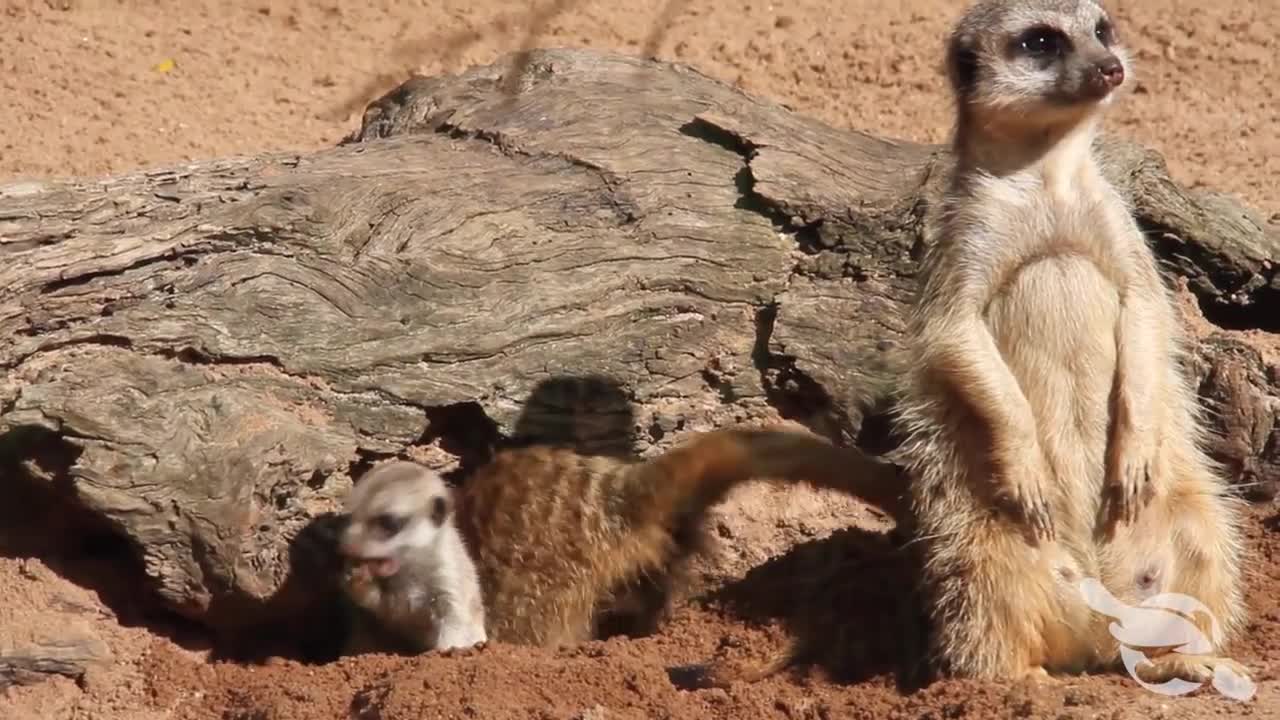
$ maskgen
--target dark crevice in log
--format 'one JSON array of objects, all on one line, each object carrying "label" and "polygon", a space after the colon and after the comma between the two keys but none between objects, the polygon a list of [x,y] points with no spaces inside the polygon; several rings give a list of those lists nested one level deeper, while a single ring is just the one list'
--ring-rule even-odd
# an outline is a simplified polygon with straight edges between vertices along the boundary
[{"label": "dark crevice in log", "polygon": [[347,464],[347,473],[353,482],[357,482],[378,463],[397,456],[397,453],[387,452],[378,452],[361,449],[356,451],[356,459]]},{"label": "dark crevice in log", "polygon": [[795,421],[833,440],[834,428],[856,425],[837,404],[823,385],[798,367],[795,358],[772,352],[771,343],[779,306],[775,304],[761,309],[756,314],[757,335],[752,354],[753,362],[768,401],[784,418]]},{"label": "dark crevice in log", "polygon": [[856,440],[856,444],[870,453],[877,455],[888,455],[900,446],[901,439],[897,434],[893,416],[894,408],[892,403],[887,399],[882,399],[878,404],[870,408],[864,416]]},{"label": "dark crevice in log", "polygon": [[1201,298],[1201,307],[1206,319],[1218,327],[1227,330],[1260,330],[1272,333],[1280,333],[1280,292],[1258,293],[1255,303],[1247,306],[1212,302]]},{"label": "dark crevice in log", "polygon": [[237,356],[213,356],[201,350],[189,346],[177,349],[157,351],[156,355],[177,360],[192,365],[269,365],[283,373],[288,374],[280,358],[269,355]]},{"label": "dark crevice in log", "polygon": [[756,180],[752,172],[751,163],[757,148],[747,139],[698,117],[679,127],[680,134],[707,142],[740,155],[745,165],[734,176],[734,183],[741,197],[734,207],[760,214],[766,218],[780,231],[792,236],[801,250],[811,253],[819,246],[819,232],[821,220],[808,223],[799,222],[755,190]]},{"label": "dark crevice in log", "polygon": [[607,196],[621,226],[637,221],[637,213],[618,197],[617,190],[622,180],[603,167],[571,153],[565,152],[546,153],[530,151],[500,132],[480,129],[468,130],[443,121],[435,127],[436,131],[453,139],[472,140],[483,142],[496,148],[506,157],[533,160],[553,160],[565,163],[569,167],[589,174],[597,179],[608,191]]},{"label": "dark crevice in log", "polygon": [[45,283],[41,289],[41,293],[50,294],[85,285],[99,279],[120,276],[156,264],[169,264],[191,255],[208,253],[207,249],[182,253],[178,252],[165,255],[144,258],[128,265],[98,271],[79,274]]},{"label": "dark crevice in log", "polygon": [[1280,275],[1275,267],[1262,269],[1256,274],[1222,262],[1201,245],[1183,241],[1173,229],[1139,217],[1142,227],[1159,257],[1163,271],[1168,275],[1190,277],[1189,288],[1196,296],[1205,319],[1225,330],[1260,330],[1280,334]]},{"label": "dark crevice in log", "polygon": [[487,415],[479,402],[467,402],[450,405],[426,408],[427,429],[417,444],[427,445],[437,441],[443,450],[458,458],[460,467],[450,477],[464,476],[489,459],[494,451],[502,445],[504,438],[497,423]]},{"label": "dark crevice in log", "polygon": [[20,357],[9,367],[16,367],[24,362],[41,353],[50,353],[60,350],[82,346],[98,346],[113,347],[125,349],[132,349],[133,343],[129,337],[112,334],[96,334],[43,345],[34,353]]},{"label": "dark crevice in log", "polygon": [[[92,590],[123,626],[140,626],[187,646],[205,641],[205,634],[197,625],[175,614],[160,601],[143,564],[143,548],[122,529],[96,509],[86,505],[76,489],[75,470],[83,450],[76,438],[40,427],[20,426],[0,435],[0,556],[15,558],[37,558],[56,573],[79,586]],[[83,671],[83,666],[68,676],[78,677]],[[48,671],[69,674],[55,667]]]}]

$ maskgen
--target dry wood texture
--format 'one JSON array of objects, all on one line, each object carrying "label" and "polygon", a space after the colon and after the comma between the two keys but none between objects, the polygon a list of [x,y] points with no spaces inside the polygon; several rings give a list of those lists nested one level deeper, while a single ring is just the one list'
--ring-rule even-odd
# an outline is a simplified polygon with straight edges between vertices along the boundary
[{"label": "dry wood texture", "polygon": [[[415,78],[373,105],[349,142],[321,152],[226,160],[101,180],[0,186],[0,431],[10,467],[20,469],[39,446],[43,465],[27,482],[52,482],[126,537],[167,605],[216,628],[243,626],[295,610],[302,594],[289,582],[291,541],[313,518],[336,508],[354,468],[372,458],[433,448],[441,458],[514,434],[529,397],[561,378],[604,377],[619,385],[625,408],[598,407],[577,418],[632,434],[630,449],[641,453],[667,446],[684,431],[781,414],[796,417],[842,442],[883,440],[862,429],[892,386],[900,318],[949,156],[944,149],[837,130],[734,90],[686,68],[587,51],[537,51],[517,83],[504,83],[505,62],[447,78]],[[1109,172],[1128,193],[1171,273],[1186,278],[1214,326],[1201,322],[1196,368],[1223,435],[1218,452],[1245,479],[1268,480],[1278,465],[1276,358],[1246,330],[1272,341],[1280,323],[1277,231],[1226,199],[1190,193],[1169,180],[1160,157],[1119,141],[1105,141]]]}]

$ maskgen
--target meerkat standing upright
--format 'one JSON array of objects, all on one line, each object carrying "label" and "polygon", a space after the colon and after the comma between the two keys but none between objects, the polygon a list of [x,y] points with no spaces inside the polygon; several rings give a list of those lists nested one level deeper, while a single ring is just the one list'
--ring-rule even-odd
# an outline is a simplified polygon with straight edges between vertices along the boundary
[{"label": "meerkat standing upright", "polygon": [[[1102,112],[1131,81],[1131,65],[1105,8],[1094,0],[979,0],[965,13],[948,40],[947,71],[958,108],[954,140],[956,166],[941,209],[937,237],[922,266],[922,286],[908,325],[914,360],[898,410],[924,562],[923,583],[933,625],[935,662],[955,675],[1005,679],[1116,666],[1118,649],[1107,633],[1108,618],[1092,613],[1079,587],[1087,578],[1099,578],[1118,599],[1132,603],[1156,592],[1183,592],[1207,605],[1223,632],[1212,638],[1215,652],[1242,627],[1241,542],[1235,503],[1203,449],[1197,397],[1179,365],[1184,351],[1179,318],[1152,253],[1120,194],[1104,178],[1092,147]],[[1144,677],[1207,680],[1219,666],[1241,669],[1224,658],[1170,653],[1152,659]]]}]

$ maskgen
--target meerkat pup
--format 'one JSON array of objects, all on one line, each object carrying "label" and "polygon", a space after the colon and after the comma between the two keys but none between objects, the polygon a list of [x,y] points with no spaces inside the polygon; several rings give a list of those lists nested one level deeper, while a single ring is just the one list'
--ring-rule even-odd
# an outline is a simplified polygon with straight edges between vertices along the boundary
[{"label": "meerkat pup", "polygon": [[[922,286],[909,320],[908,339],[914,358],[898,408],[917,530],[925,562],[923,583],[932,619],[934,659],[953,674],[982,678],[1012,678],[1116,666],[1116,642],[1107,634],[1108,619],[1087,607],[1080,584],[1098,578],[1119,600],[1131,603],[1152,591],[1194,596],[1216,616],[1215,652],[1239,631],[1245,619],[1240,586],[1242,547],[1235,503],[1205,451],[1196,394],[1179,366],[1185,351],[1178,314],[1152,253],[1122,197],[1104,178],[1092,148],[1102,113],[1132,81],[1132,67],[1107,10],[1096,0],[981,0],[971,6],[950,34],[945,63],[958,110],[953,143],[956,166],[945,194],[936,239],[922,265]],[[1168,654],[1150,660],[1147,676],[1204,680],[1232,662],[1216,656]]]},{"label": "meerkat pup", "polygon": [[348,497],[346,510],[348,521],[338,545],[346,566],[340,586],[362,615],[357,615],[349,651],[387,647],[411,653],[473,646],[486,641],[484,607],[475,565],[455,524],[455,502],[452,491],[438,474],[413,462],[395,461],[376,466],[356,483]]}]

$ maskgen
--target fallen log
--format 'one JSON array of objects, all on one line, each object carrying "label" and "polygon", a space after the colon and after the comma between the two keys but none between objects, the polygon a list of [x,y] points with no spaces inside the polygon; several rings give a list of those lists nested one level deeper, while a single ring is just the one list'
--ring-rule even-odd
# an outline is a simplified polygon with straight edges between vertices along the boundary
[{"label": "fallen log", "polygon": [[[285,582],[301,566],[291,542],[315,519],[338,508],[353,473],[375,458],[415,453],[444,467],[481,458],[497,442],[553,438],[588,427],[583,446],[647,453],[669,447],[683,432],[785,415],[842,442],[884,447],[883,400],[894,381],[900,320],[949,158],[947,149],[832,128],[678,66],[587,51],[534,52],[513,96],[503,78],[508,60],[450,77],[412,79],[370,106],[360,129],[333,149],[214,161],[96,180],[11,183],[0,187],[0,446],[15,469],[29,464],[31,448],[54,443],[59,487],[126,537],[164,603],[185,615],[221,630],[274,621],[308,603],[307,581]],[[1129,195],[1166,268],[1200,304],[1188,316],[1199,340],[1194,368],[1221,435],[1215,451],[1246,485],[1272,480],[1280,463],[1276,337],[1280,324],[1280,230],[1227,198],[1188,191],[1171,180],[1159,155],[1119,139],[1101,140],[1108,175]]]}]

